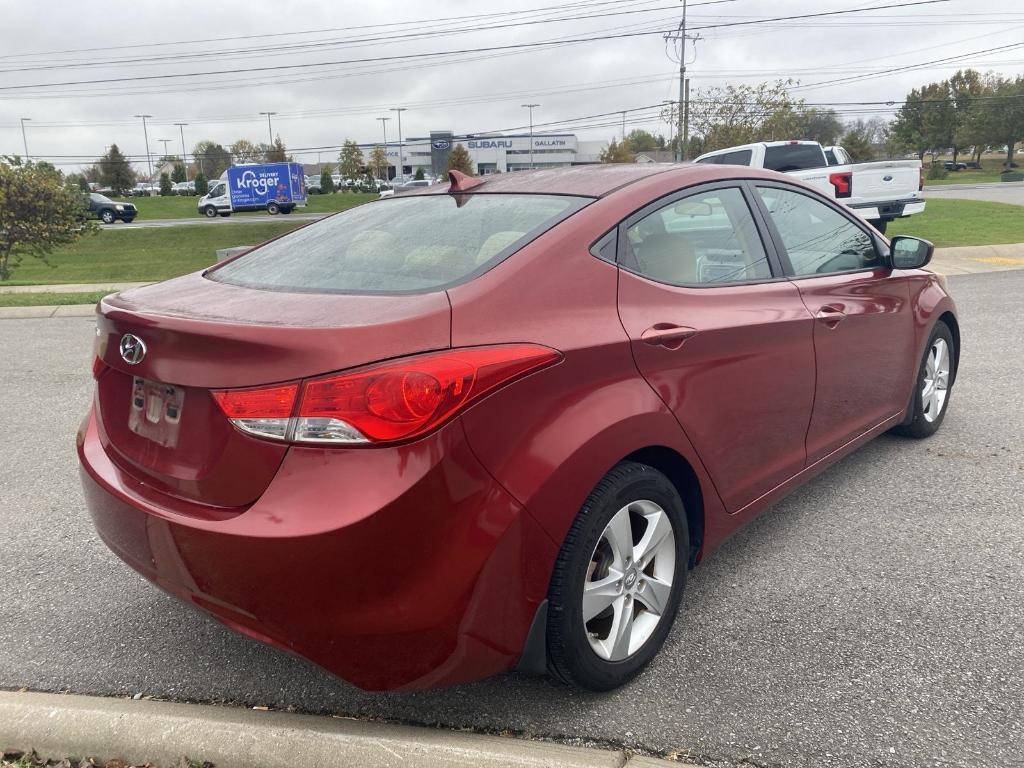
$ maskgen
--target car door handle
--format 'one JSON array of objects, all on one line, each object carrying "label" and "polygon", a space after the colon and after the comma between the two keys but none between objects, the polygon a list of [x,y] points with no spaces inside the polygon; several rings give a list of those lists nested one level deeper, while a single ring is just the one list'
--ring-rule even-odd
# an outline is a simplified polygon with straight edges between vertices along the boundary
[{"label": "car door handle", "polygon": [[646,345],[659,346],[674,350],[679,349],[686,340],[697,333],[695,329],[668,323],[658,323],[642,332],[641,339]]},{"label": "car door handle", "polygon": [[839,307],[834,305],[827,305],[820,307],[816,314],[816,319],[823,323],[830,328],[834,328],[846,317],[846,313]]}]

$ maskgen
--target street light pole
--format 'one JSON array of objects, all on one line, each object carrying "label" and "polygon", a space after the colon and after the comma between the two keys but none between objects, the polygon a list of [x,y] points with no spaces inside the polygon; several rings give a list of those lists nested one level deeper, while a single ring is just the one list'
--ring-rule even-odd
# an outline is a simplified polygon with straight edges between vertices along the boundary
[{"label": "street light pole", "polygon": [[26,133],[25,124],[27,121],[31,121],[31,118],[22,117],[20,118],[21,124],[21,128],[23,136],[23,140],[24,150],[26,161],[29,155],[28,151],[27,142],[27,137]]},{"label": "street light pole", "polygon": [[541,105],[532,102],[531,104],[524,104],[520,106],[529,109],[529,121],[530,125],[529,129],[530,153],[530,166],[531,170],[534,169],[534,153],[533,122],[533,109]]},{"label": "street light pole", "polygon": [[171,140],[169,139],[157,139],[157,141],[163,143],[164,147],[164,158],[169,157],[169,152],[167,146]]},{"label": "street light pole", "polygon": [[272,116],[277,114],[277,111],[261,111],[260,114],[262,115],[266,115],[268,124],[268,137],[269,145],[273,145],[274,141],[273,136],[271,118]]},{"label": "street light pole", "polygon": [[388,181],[388,170],[389,164],[387,160],[387,141],[386,122],[390,120],[390,117],[379,117],[375,119],[382,121],[384,143],[385,167],[384,171],[385,175],[384,181]]},{"label": "street light pole", "polygon": [[141,118],[143,124],[145,144],[149,180],[152,181],[152,168],[151,157],[148,142],[148,133],[146,123],[146,118],[152,118],[152,115],[144,114],[135,115],[136,118]]},{"label": "street light pole", "polygon": [[398,170],[402,181],[404,182],[405,178],[404,174],[403,141],[401,123],[401,114],[403,111],[407,111],[407,108],[391,108],[391,111],[397,112],[398,120],[398,131],[399,153],[399,166]]},{"label": "street light pole", "polygon": [[186,171],[186,181],[188,181],[188,168],[186,148],[183,131],[183,127],[189,125],[186,123],[175,123],[175,125],[179,127],[182,147],[182,161]]}]

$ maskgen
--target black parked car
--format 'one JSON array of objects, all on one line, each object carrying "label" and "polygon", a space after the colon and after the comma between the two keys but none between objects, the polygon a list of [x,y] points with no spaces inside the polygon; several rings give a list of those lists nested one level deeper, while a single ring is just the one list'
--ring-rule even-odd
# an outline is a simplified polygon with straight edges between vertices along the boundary
[{"label": "black parked car", "polygon": [[943,164],[946,170],[957,172],[956,171],[966,170],[969,166],[967,164],[962,162],[944,161]]},{"label": "black parked car", "polygon": [[91,215],[100,219],[103,223],[110,224],[118,220],[130,223],[137,215],[137,209],[133,204],[116,202],[101,194],[93,192],[88,194],[88,210]]}]

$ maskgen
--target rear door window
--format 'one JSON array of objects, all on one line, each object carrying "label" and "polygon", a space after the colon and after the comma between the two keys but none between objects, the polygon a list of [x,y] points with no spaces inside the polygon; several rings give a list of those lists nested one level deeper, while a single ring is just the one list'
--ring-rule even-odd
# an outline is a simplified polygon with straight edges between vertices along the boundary
[{"label": "rear door window", "polygon": [[592,199],[572,196],[520,194],[479,194],[463,195],[435,194],[392,198],[360,206],[327,218],[279,238],[207,273],[210,279],[247,287],[308,292],[392,293],[439,289],[485,271],[589,203]]},{"label": "rear door window", "polygon": [[766,280],[772,277],[766,253],[750,210],[739,188],[728,187],[694,195],[670,203],[642,218],[625,231],[623,266],[653,280],[674,285],[706,285]]}]

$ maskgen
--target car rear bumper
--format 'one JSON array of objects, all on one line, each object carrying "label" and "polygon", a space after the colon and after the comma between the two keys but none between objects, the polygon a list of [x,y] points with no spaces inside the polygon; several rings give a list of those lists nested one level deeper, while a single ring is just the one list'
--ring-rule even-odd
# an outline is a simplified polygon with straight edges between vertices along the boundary
[{"label": "car rear bumper", "polygon": [[93,411],[77,436],[86,503],[102,540],[125,562],[160,587],[248,636],[304,657],[362,688],[377,690],[442,686],[478,679],[516,666],[534,614],[545,595],[548,568],[558,550],[532,519],[482,467],[467,446],[461,423],[455,422],[417,443],[383,450],[291,448],[271,486],[254,505],[235,517],[217,520],[176,513],[154,503],[153,496],[111,462],[102,446]]},{"label": "car rear bumper", "polygon": [[866,220],[892,220],[896,218],[907,217],[925,211],[926,202],[915,198],[906,200],[896,201],[880,204],[856,204],[849,206]]}]

